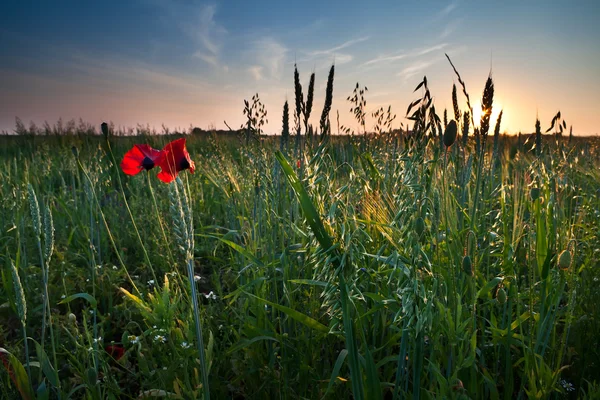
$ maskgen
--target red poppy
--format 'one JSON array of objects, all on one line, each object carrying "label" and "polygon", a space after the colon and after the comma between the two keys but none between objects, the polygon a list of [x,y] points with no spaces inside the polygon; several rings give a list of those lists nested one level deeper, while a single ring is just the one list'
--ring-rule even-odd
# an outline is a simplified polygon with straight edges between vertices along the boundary
[{"label": "red poppy", "polygon": [[116,345],[109,345],[105,347],[106,352],[110,354],[115,360],[118,360],[124,356],[125,350],[122,346]]},{"label": "red poppy", "polygon": [[121,167],[124,173],[128,175],[137,175],[142,169],[149,170],[162,162],[165,156],[165,152],[154,149],[146,144],[136,144],[133,148],[126,153],[121,163]]},{"label": "red poppy", "polygon": [[179,172],[184,170],[189,169],[192,174],[195,170],[195,165],[190,156],[185,146],[186,142],[186,138],[181,138],[167,144],[162,150],[165,154],[165,156],[160,164],[161,171],[158,175],[159,179],[166,183],[172,182],[177,176]]}]

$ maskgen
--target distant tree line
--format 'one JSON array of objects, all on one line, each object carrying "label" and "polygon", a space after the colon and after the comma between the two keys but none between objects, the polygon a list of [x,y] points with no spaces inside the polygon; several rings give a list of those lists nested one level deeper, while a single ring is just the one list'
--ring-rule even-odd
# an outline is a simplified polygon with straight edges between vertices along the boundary
[{"label": "distant tree line", "polygon": [[[77,121],[73,119],[66,121],[61,118],[53,125],[45,121],[42,126],[38,126],[35,122],[31,121],[28,126],[18,117],[16,117],[15,128],[12,132],[2,130],[1,135],[8,135],[31,136],[66,136],[101,135],[100,124],[94,125],[85,121],[81,118]],[[187,134],[198,135],[208,135],[212,133],[238,135],[240,131],[224,130],[217,130],[210,126],[207,130],[191,126],[186,129],[179,128],[171,129],[163,124],[160,130],[150,126],[149,124],[145,125],[139,124],[135,127],[125,127],[117,126],[112,122],[108,122],[109,130],[112,136],[131,136],[154,135],[183,135]]]}]

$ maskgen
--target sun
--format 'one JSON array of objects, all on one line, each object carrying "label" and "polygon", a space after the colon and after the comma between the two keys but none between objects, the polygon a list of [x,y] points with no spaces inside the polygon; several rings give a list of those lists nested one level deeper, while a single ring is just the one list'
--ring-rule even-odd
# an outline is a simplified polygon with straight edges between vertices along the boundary
[{"label": "sun", "polygon": [[[490,133],[492,133],[495,128],[498,116],[500,112],[503,108],[501,104],[494,103],[492,109],[490,120]],[[478,102],[473,104],[473,122],[475,127],[480,127],[481,118],[483,113],[480,102]],[[506,127],[507,117],[506,112],[503,112],[500,132],[502,133],[505,129],[502,127]]]}]

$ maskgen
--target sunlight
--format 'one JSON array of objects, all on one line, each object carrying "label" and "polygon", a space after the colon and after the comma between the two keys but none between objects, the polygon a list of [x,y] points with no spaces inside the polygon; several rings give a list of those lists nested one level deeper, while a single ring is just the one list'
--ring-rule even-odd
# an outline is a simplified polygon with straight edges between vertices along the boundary
[{"label": "sunlight", "polygon": [[[490,119],[490,130],[489,134],[492,135],[495,128],[497,119],[500,112],[504,106],[500,104],[494,103]],[[473,120],[475,127],[479,127],[482,115],[481,103],[479,101],[473,104],[473,110],[474,120]],[[505,110],[502,117],[500,133],[503,133],[509,125],[507,116]]]}]

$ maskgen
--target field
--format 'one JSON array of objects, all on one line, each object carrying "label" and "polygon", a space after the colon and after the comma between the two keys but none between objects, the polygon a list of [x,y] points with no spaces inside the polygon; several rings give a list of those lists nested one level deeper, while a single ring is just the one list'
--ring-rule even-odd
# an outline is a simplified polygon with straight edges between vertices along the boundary
[{"label": "field", "polygon": [[[506,137],[485,112],[477,127],[458,103],[449,120],[437,116],[425,81],[418,89],[423,98],[409,110],[414,127],[392,133],[382,116],[379,133],[331,136],[328,119],[315,131],[299,117],[292,129],[284,121],[283,136],[260,136],[261,101],[247,102],[247,135],[187,135],[186,145],[196,171],[183,170],[169,185],[156,178],[157,168],[128,177],[118,165],[134,144],[148,144],[157,149],[181,136],[58,135],[0,137],[0,264],[3,270],[0,291],[0,398],[121,399],[135,398],[296,399],[346,398],[363,399],[428,399],[597,398],[600,394],[600,198],[600,143],[594,138],[564,137],[560,114],[551,123],[551,133]],[[365,128],[364,91],[357,86],[354,103],[358,124]],[[491,110],[493,94],[487,84],[483,103]]]}]

